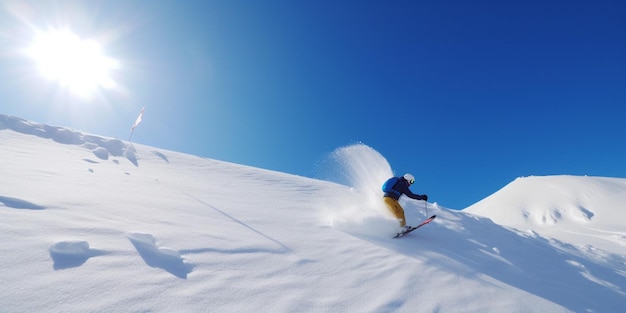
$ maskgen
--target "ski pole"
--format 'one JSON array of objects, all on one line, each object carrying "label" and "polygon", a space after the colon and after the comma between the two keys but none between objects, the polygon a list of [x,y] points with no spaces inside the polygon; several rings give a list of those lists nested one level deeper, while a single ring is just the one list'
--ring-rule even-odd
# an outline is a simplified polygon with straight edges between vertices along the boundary
[{"label": "ski pole", "polygon": [[426,200],[424,200],[425,202],[426,217],[430,216],[428,214],[428,204]]}]

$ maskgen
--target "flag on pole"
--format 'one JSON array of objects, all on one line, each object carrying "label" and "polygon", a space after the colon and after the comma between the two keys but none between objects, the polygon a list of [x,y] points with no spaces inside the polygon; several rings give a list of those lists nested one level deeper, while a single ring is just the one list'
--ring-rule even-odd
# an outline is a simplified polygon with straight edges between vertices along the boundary
[{"label": "flag on pole", "polygon": [[141,123],[145,107],[143,107],[139,115],[136,120],[132,126],[130,130],[130,133],[128,141],[130,142],[131,139],[133,134],[134,134],[134,129]]},{"label": "flag on pole", "polygon": [[131,131],[135,131],[133,130],[141,123],[143,114],[144,112],[145,107],[143,107],[139,115],[134,123],[131,128]]}]

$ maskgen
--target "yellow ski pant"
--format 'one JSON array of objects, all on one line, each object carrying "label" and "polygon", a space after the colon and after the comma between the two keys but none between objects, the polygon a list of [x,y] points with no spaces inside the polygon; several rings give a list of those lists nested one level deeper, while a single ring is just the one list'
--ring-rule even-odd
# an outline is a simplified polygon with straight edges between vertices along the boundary
[{"label": "yellow ski pant", "polygon": [[404,210],[397,200],[393,198],[389,197],[383,197],[384,201],[387,206],[392,213],[397,219],[399,222],[401,227],[402,227],[406,226],[406,222],[405,217]]}]

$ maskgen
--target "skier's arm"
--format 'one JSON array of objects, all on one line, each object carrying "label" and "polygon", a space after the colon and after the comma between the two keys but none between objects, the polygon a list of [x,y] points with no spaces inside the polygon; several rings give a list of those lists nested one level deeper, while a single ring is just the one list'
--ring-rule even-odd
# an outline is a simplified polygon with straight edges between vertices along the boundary
[{"label": "skier's arm", "polygon": [[409,191],[409,193],[405,195],[413,199],[420,200],[427,200],[427,195],[421,195],[413,194],[413,193]]},{"label": "skier's arm", "polygon": [[403,193],[403,195],[404,193],[407,197],[418,200],[427,200],[427,195],[419,195],[412,193],[408,187],[409,186],[404,185],[403,184],[401,188]]}]

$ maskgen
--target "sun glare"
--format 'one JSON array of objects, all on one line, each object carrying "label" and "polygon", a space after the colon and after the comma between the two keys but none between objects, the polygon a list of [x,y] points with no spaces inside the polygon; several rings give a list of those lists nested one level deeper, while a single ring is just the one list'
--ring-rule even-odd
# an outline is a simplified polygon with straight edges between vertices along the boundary
[{"label": "sun glare", "polygon": [[118,67],[117,61],[104,55],[100,44],[93,40],[85,40],[67,30],[56,30],[40,34],[28,50],[28,54],[36,61],[38,69],[43,76],[58,83],[72,92],[82,96],[87,96],[100,89],[110,89],[115,87],[115,83],[111,77],[111,71]]}]

